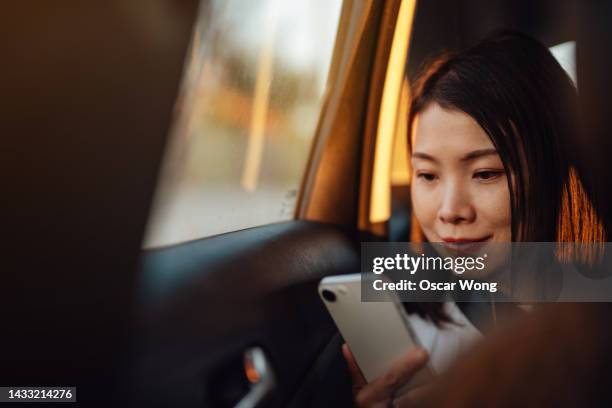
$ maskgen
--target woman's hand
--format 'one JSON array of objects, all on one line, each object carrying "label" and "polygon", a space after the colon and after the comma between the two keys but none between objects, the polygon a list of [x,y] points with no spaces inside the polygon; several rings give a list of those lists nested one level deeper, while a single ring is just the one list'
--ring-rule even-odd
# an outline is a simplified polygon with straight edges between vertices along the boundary
[{"label": "woman's hand", "polygon": [[427,352],[423,349],[417,349],[410,352],[395,363],[387,373],[372,382],[368,384],[362,374],[348,346],[345,343],[342,347],[342,351],[348,365],[353,381],[353,390],[356,406],[360,408],[371,407],[377,407],[384,408],[389,406],[393,401],[394,393],[411,379],[426,363],[428,359]]}]

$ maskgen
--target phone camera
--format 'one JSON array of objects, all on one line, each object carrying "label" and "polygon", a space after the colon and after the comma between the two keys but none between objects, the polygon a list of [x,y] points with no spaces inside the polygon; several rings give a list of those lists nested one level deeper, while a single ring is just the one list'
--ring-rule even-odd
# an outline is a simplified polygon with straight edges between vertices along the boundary
[{"label": "phone camera", "polygon": [[335,302],[336,300],[336,294],[332,291],[327,289],[323,289],[321,293],[323,298],[328,301],[331,302]]}]

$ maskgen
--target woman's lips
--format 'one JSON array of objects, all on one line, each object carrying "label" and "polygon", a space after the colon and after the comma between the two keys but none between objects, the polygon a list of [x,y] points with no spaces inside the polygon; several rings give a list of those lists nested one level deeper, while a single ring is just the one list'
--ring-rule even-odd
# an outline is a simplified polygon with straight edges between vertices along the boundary
[{"label": "woman's lips", "polygon": [[489,235],[484,237],[479,238],[451,237],[443,237],[442,239],[444,247],[448,250],[453,252],[453,254],[472,254],[480,251],[484,246],[489,239],[493,236]]},{"label": "woman's lips", "polygon": [[442,240],[446,243],[468,243],[479,242],[483,242],[489,239],[491,237],[490,235],[482,238],[461,238],[443,237]]}]

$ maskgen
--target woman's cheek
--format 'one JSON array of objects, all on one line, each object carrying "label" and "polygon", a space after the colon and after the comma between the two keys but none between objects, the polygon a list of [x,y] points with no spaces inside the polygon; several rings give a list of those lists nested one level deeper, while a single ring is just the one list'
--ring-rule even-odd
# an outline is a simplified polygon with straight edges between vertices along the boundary
[{"label": "woman's cheek", "polygon": [[419,187],[418,182],[412,184],[413,188],[410,190],[412,191],[411,198],[414,214],[421,228],[428,238],[430,238],[430,232],[434,224],[437,212],[435,204],[435,199],[434,194],[426,189]]},{"label": "woman's cheek", "polygon": [[498,183],[485,191],[480,191],[474,202],[479,203],[477,211],[481,216],[483,218],[487,219],[490,225],[499,228],[511,228],[511,218],[510,197],[506,182],[505,181]]}]

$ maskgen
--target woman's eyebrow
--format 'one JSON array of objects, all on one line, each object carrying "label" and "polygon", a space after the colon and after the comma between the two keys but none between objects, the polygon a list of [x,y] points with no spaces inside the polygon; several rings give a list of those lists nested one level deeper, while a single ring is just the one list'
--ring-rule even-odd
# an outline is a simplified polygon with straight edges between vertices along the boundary
[{"label": "woman's eyebrow", "polygon": [[[484,149],[480,149],[472,151],[468,153],[461,158],[462,161],[468,161],[473,160],[480,157],[490,155],[497,155],[498,153],[496,149],[492,148],[488,148]],[[412,158],[418,158],[434,162],[439,162],[436,158],[426,153],[420,152],[415,152],[412,154]]]},{"label": "woman's eyebrow", "polygon": [[437,159],[430,155],[425,153],[419,152],[415,152],[412,154],[412,158],[418,158],[430,161],[437,163],[438,162]]},{"label": "woman's eyebrow", "polygon": [[486,148],[488,149],[483,149],[475,150],[466,154],[461,160],[464,161],[468,161],[473,160],[480,157],[490,155],[497,155],[498,153],[496,149],[492,148]]}]

